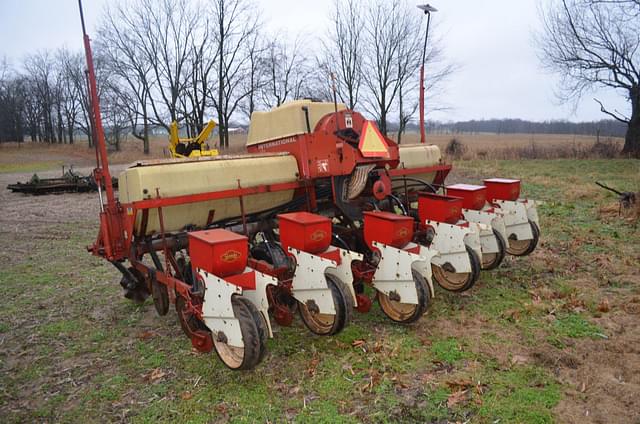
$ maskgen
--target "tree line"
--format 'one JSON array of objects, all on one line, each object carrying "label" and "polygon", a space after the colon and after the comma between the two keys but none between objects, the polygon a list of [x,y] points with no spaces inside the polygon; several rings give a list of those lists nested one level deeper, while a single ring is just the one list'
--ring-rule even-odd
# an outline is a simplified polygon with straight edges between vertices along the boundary
[{"label": "tree line", "polygon": [[[519,119],[488,119],[486,120],[473,120],[457,122],[449,122],[427,121],[427,130],[431,132],[444,133],[485,133],[508,134],[565,134],[594,136],[599,135],[609,137],[624,137],[628,127],[623,123],[610,119],[582,122],[573,122],[561,120],[542,121],[538,122]],[[412,126],[408,129],[418,131],[418,126]]]},{"label": "tree line", "polygon": [[[317,37],[267,31],[258,3],[252,0],[135,0],[110,3],[102,15],[92,41],[101,108],[108,142],[118,149],[122,139],[130,134],[142,142],[144,152],[149,153],[150,128],[168,128],[173,120],[178,121],[190,135],[197,134],[212,117],[219,123],[218,144],[222,149],[229,146],[229,128],[233,122],[247,121],[253,111],[271,108],[293,99],[304,98],[332,101],[334,94],[350,108],[363,111],[376,120],[382,132],[388,134],[391,121],[401,123],[395,130],[399,139],[418,108],[418,77],[426,20],[413,4],[405,0],[335,0],[327,33]],[[74,143],[81,133],[92,147],[91,119],[83,52],[61,48],[54,51],[40,51],[27,55],[18,66],[11,66],[6,59],[0,62],[0,141],[34,141],[52,143]],[[442,81],[454,68],[444,60],[437,40],[429,43],[427,54],[427,96],[435,96]]]}]

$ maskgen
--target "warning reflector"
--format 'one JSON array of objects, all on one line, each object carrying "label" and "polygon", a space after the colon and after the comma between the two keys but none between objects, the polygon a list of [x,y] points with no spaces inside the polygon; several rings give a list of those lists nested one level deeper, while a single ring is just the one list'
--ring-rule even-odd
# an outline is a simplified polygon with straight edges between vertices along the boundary
[{"label": "warning reflector", "polygon": [[377,127],[372,121],[366,121],[361,134],[358,148],[364,157],[371,157],[390,158],[390,156],[387,143]]}]

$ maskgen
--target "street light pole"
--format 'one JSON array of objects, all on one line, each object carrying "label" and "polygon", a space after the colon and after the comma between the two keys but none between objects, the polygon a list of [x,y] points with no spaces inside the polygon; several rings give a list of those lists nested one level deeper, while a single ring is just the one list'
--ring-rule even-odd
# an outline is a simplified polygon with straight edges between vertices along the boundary
[{"label": "street light pole", "polygon": [[425,35],[420,73],[420,136],[420,143],[423,144],[426,142],[425,127],[425,108],[424,104],[425,102],[424,71],[426,56],[426,49],[429,31],[431,17],[431,13],[438,10],[429,4],[425,4],[416,6],[421,10],[423,10],[425,15],[427,15],[427,23]]}]

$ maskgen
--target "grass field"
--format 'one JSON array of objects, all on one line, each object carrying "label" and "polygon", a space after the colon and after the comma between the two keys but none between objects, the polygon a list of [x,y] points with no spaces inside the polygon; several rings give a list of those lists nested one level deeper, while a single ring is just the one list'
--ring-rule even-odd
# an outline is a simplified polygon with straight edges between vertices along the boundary
[{"label": "grass field", "polygon": [[[448,143],[454,138],[461,142],[465,147],[464,159],[506,159],[533,158],[575,158],[590,157],[590,150],[596,141],[596,137],[588,136],[537,134],[428,134],[427,143],[438,145],[443,153]],[[0,172],[42,171],[54,167],[59,167],[63,165],[90,166],[95,162],[95,151],[89,148],[86,140],[79,140],[73,145],[33,143],[0,143]],[[130,138],[122,143],[120,152],[110,152],[110,162],[118,164],[129,163],[137,159],[154,159],[168,157],[167,138],[160,136],[150,139],[150,153],[147,157],[142,154],[142,143],[138,140]],[[241,151],[246,140],[246,134],[237,133],[230,136],[230,153]],[[419,133],[406,133],[401,140],[403,144],[419,143]],[[623,143],[622,139],[602,137],[602,141],[613,144],[621,149]],[[212,138],[208,141],[212,146],[216,144],[216,139]],[[396,134],[391,134],[392,138],[396,139]]]},{"label": "grass field", "polygon": [[[292,327],[278,328],[264,362],[253,372],[228,372],[214,354],[196,354],[180,330],[175,313],[157,318],[151,302],[139,307],[122,298],[118,272],[110,265],[89,255],[84,248],[97,236],[97,200],[93,194],[69,194],[33,198],[0,190],[0,283],[6,295],[0,314],[0,422],[323,422],[386,422],[573,423],[636,422],[640,421],[640,275],[640,229],[619,215],[615,197],[592,184],[597,179],[624,190],[637,191],[640,186],[640,162],[628,160],[474,160],[456,162],[452,180],[480,181],[485,176],[522,177],[526,196],[548,202],[540,208],[542,235],[541,246],[528,258],[508,258],[497,271],[483,272],[479,283],[468,293],[455,295],[439,290],[428,313],[414,326],[400,326],[387,321],[376,304],[369,315],[356,314],[354,322],[336,337],[312,337],[297,318]],[[5,185],[38,170],[68,162],[66,156],[33,150],[29,161],[18,155],[9,160],[0,147],[0,184]]]}]

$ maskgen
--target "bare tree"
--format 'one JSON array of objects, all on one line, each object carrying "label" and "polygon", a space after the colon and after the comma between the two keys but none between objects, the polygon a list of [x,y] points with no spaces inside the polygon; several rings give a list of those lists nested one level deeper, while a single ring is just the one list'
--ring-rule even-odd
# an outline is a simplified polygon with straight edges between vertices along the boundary
[{"label": "bare tree", "polygon": [[142,65],[150,66],[149,91],[148,99],[153,113],[153,123],[162,126],[168,131],[171,121],[179,121],[179,98],[188,83],[188,70],[194,33],[198,27],[198,20],[201,14],[188,0],[137,0],[137,2],[128,4],[126,11],[127,17],[121,16],[117,24],[131,36],[134,48],[140,50]]},{"label": "bare tree", "polygon": [[362,84],[362,67],[364,48],[364,16],[363,11],[365,3],[361,0],[348,0],[342,1],[334,0],[334,7],[331,17],[331,27],[328,39],[324,44],[324,52],[323,67],[331,72],[334,71],[336,82],[337,93],[342,102],[346,104],[353,111],[357,105]]},{"label": "bare tree", "polygon": [[22,77],[23,83],[24,100],[23,98],[24,106],[24,119],[27,130],[32,142],[37,142],[41,141],[40,110],[40,103],[35,95],[36,91],[34,82],[25,76]]},{"label": "bare tree", "polygon": [[74,135],[81,109],[81,88],[73,83],[72,73],[74,69],[82,68],[84,59],[80,53],[72,53],[68,50],[64,48],[58,51],[57,55],[59,63],[62,88],[62,111],[64,115],[65,125],[67,131],[68,143],[74,144]]},{"label": "bare tree", "polygon": [[[145,153],[149,152],[150,129],[154,124],[168,129],[171,121],[182,122],[192,136],[204,127],[208,114],[215,112],[219,125],[219,145],[223,148],[229,147],[229,123],[243,114],[249,116],[258,106],[273,107],[295,98],[308,97],[331,100],[334,77],[340,99],[353,109],[362,103],[370,114],[377,118],[383,133],[388,131],[387,121],[397,112],[401,134],[411,120],[416,108],[414,72],[417,65],[420,24],[419,13],[409,9],[405,0],[347,0],[335,3],[332,28],[320,58],[312,58],[304,48],[309,42],[299,37],[280,36],[269,40],[261,31],[260,13],[254,0],[121,0],[109,5],[100,22],[94,58],[100,98],[115,147],[124,137],[124,126],[143,143]],[[74,143],[76,128],[86,133],[91,147],[93,141],[91,110],[87,93],[86,76],[81,55],[62,49],[55,53],[44,51],[28,56],[24,63],[24,75],[16,86],[26,93],[20,105],[21,124],[35,141]],[[372,5],[367,19],[362,18],[364,5]],[[3,95],[9,93],[3,81]]]},{"label": "bare tree", "polygon": [[[420,65],[424,29],[422,15],[414,11],[414,7],[403,0],[395,0],[391,1],[375,0],[369,10],[367,17],[369,24],[365,35],[363,63],[368,72],[363,72],[363,79],[366,90],[363,103],[365,110],[375,117],[383,134],[388,135],[390,116],[395,109],[398,113],[400,127],[399,136],[405,129],[407,124],[412,118],[417,108],[418,69]],[[427,87],[435,87],[454,68],[450,65],[438,64],[438,68],[428,66],[430,73]],[[426,60],[429,65],[436,65],[437,60],[442,60],[440,50],[434,47],[432,41]]]},{"label": "bare tree", "polygon": [[310,73],[307,79],[306,90],[309,97],[320,101],[333,102],[334,98],[334,88],[335,86],[337,101],[346,102],[344,95],[340,95],[338,87],[338,83],[333,64],[326,60],[327,56],[325,51],[325,55],[316,58],[314,64],[310,66]]},{"label": "bare tree", "polygon": [[[319,61],[315,89],[324,98],[332,98],[330,75],[334,76],[339,99],[352,110],[359,106],[376,119],[382,132],[387,135],[390,130],[390,122],[396,120],[391,116],[397,116],[399,141],[418,108],[419,69],[423,44],[425,19],[407,0],[346,0],[335,2],[332,14],[331,28],[327,40],[323,43],[324,51]],[[445,62],[437,39],[429,43],[426,56],[427,70],[426,86],[431,98],[445,78],[452,73],[455,67]]]},{"label": "bare tree", "polygon": [[[91,120],[91,108],[89,101],[87,81],[85,71],[84,58],[79,61],[72,61],[68,62],[66,71],[70,84],[74,86],[79,96],[79,102],[80,106],[79,118],[77,121],[77,126],[87,137],[89,148],[93,147],[92,118]],[[102,84],[98,84],[98,90],[102,91]],[[96,64],[100,63],[96,60]],[[100,69],[98,66],[96,70]],[[101,75],[99,72],[97,76]]]},{"label": "bare tree", "polygon": [[[81,130],[87,137],[89,148],[93,147],[92,112],[88,92],[88,87],[84,56],[80,53],[76,53],[76,58],[67,62],[66,73],[66,77],[74,87],[79,97],[79,114],[76,122],[77,128]],[[97,50],[94,54],[94,63],[96,75],[98,92],[98,97],[102,98],[103,93],[110,87],[108,80],[109,72],[105,65],[106,59]]]},{"label": "bare tree", "polygon": [[54,69],[52,97],[53,107],[55,110],[55,128],[57,136],[57,143],[66,143],[66,138],[65,123],[63,117],[63,113],[64,105],[66,101],[64,89],[65,85],[64,64],[60,59],[58,53],[54,59],[55,60]]},{"label": "bare tree", "polygon": [[398,42],[398,57],[396,61],[396,76],[398,88],[397,95],[398,124],[397,141],[400,144],[407,125],[411,120],[419,105],[418,99],[415,94],[419,88],[419,83],[416,77],[420,62],[422,46],[420,34],[421,24],[417,21],[412,25],[408,25],[399,30],[403,33]]},{"label": "bare tree", "polygon": [[619,5],[628,8],[628,10],[632,15],[636,16],[640,15],[640,0],[588,0],[594,4],[608,4]]},{"label": "bare tree", "polygon": [[262,92],[262,102],[266,108],[279,106],[288,100],[303,97],[311,92],[308,87],[311,71],[308,65],[309,60],[303,53],[301,49],[302,39],[297,37],[291,44],[277,39],[269,43],[263,62],[265,78],[265,83]]},{"label": "bare tree", "polygon": [[0,142],[9,141],[16,141],[20,142],[24,141],[24,121],[23,117],[25,105],[24,100],[26,96],[24,80],[12,71],[7,59],[3,58],[0,62]]},{"label": "bare tree", "polygon": [[218,115],[219,131],[219,144],[221,148],[229,148],[229,124],[232,117],[240,105],[253,91],[252,87],[247,87],[244,82],[251,64],[250,46],[260,26],[259,13],[255,4],[250,0],[212,0],[212,12],[214,24],[216,25],[217,69],[218,82],[217,91],[211,98]]},{"label": "bare tree", "polygon": [[214,92],[217,81],[211,77],[215,74],[217,59],[217,54],[215,40],[215,28],[207,18],[199,24],[192,42],[187,71],[188,81],[181,98],[182,112],[190,136],[195,137],[205,127],[206,114],[210,105],[209,96]]},{"label": "bare tree", "polygon": [[[135,18],[139,17],[126,5],[121,2],[110,8],[105,9],[98,31],[97,49],[104,57],[108,58],[107,65],[110,71],[120,82],[117,92],[120,96],[130,99],[131,103],[126,103],[132,135],[143,142],[143,150],[145,154],[149,154],[149,100],[151,87],[152,69],[152,62],[147,59],[146,50],[142,47],[144,36],[135,31],[142,23]],[[138,123],[141,119],[141,132]]]},{"label": "bare tree", "polygon": [[630,102],[630,114],[608,108],[603,103],[596,99],[603,113],[627,125],[624,147],[622,153],[640,158],[640,36],[640,20],[638,16],[640,5],[637,0],[562,0],[551,4],[548,9],[542,12],[543,30],[537,37],[543,63],[550,69],[561,74],[562,99],[567,100],[578,100],[591,89],[601,87],[612,89],[624,94]]},{"label": "bare tree", "polygon": [[[89,137],[89,145],[91,146],[90,118],[88,100],[84,70],[84,60],[80,53],[72,53],[65,49],[61,49],[56,52],[48,51],[43,51],[27,56],[23,65],[24,71],[24,88],[23,111],[25,122],[32,140],[53,143],[74,142],[74,132],[76,128],[82,129]],[[105,87],[104,83],[106,74],[103,70],[104,60],[97,54],[95,62],[101,90]]]},{"label": "bare tree", "polygon": [[112,146],[114,150],[120,151],[122,141],[126,140],[128,129],[130,125],[131,114],[128,109],[130,104],[134,103],[135,99],[127,96],[127,92],[120,91],[121,87],[116,80],[115,82],[107,81],[100,100],[105,132],[105,138],[107,143]]},{"label": "bare tree", "polygon": [[51,53],[47,51],[42,51],[27,56],[23,65],[30,83],[29,86],[33,92],[29,94],[35,96],[35,100],[39,103],[37,109],[40,115],[38,117],[38,124],[42,124],[42,137],[43,141],[50,143],[56,142],[55,127],[54,102],[55,92],[55,62]]},{"label": "bare tree", "polygon": [[239,105],[240,109],[249,120],[252,114],[256,109],[260,92],[267,83],[266,73],[263,65],[265,60],[265,54],[268,50],[268,44],[260,32],[256,32],[249,41],[248,46],[248,61],[247,74],[243,84],[243,91],[248,93],[244,101]]},{"label": "bare tree", "polygon": [[396,63],[399,52],[401,23],[405,16],[400,10],[400,0],[394,0],[387,2],[380,0],[375,0],[368,11],[366,16],[369,24],[366,28],[366,56],[363,62],[368,72],[364,72],[364,82],[370,94],[365,100],[365,108],[368,112],[376,117],[381,132],[386,136],[388,131],[387,126],[388,116],[399,87],[399,82],[396,77]]}]

